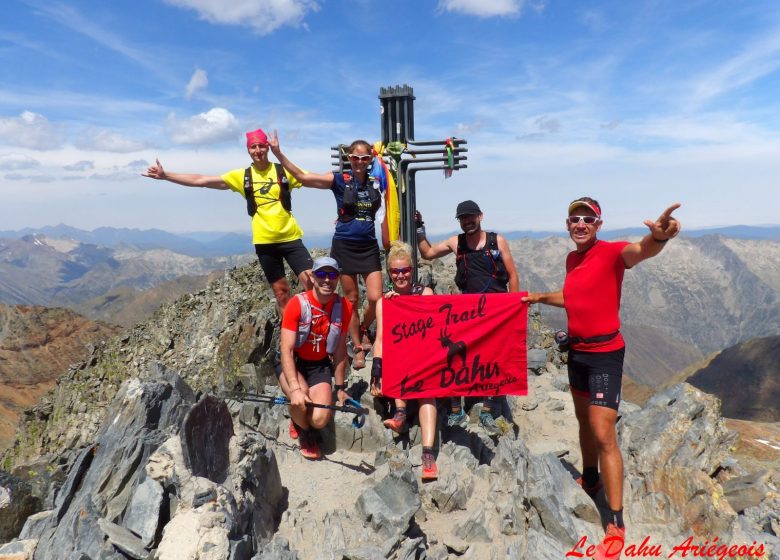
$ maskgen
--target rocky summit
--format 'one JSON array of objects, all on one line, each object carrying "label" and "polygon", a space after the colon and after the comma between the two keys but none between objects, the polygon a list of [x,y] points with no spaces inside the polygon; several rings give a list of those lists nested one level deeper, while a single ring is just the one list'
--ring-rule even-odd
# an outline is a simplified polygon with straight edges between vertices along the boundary
[{"label": "rocky summit", "polygon": [[[581,466],[575,419],[562,356],[553,345],[553,334],[533,312],[529,319],[529,396],[509,398],[514,424],[505,424],[502,436],[490,436],[480,427],[475,406],[466,428],[441,425],[436,446],[439,480],[420,482],[421,449],[417,427],[400,437],[386,429],[374,410],[359,429],[350,414],[338,413],[321,435],[324,459],[305,461],[289,433],[286,406],[223,398],[227,388],[279,395],[266,355],[274,347],[278,317],[256,264],[231,271],[205,289],[160,309],[150,320],[94,348],[88,359],[71,367],[39,405],[27,412],[13,448],[3,456],[7,472],[0,480],[0,558],[71,559],[147,559],[166,560],[540,558],[586,557],[603,537],[604,496],[589,497],[574,480]],[[745,558],[780,558],[780,497],[776,470],[750,470],[733,452],[737,435],[725,427],[718,399],[682,383],[654,396],[642,407],[624,402],[620,409],[619,439],[625,461],[626,557],[692,557],[692,546],[726,545]],[[366,392],[367,369],[349,375],[349,391],[367,407],[378,405]]]}]

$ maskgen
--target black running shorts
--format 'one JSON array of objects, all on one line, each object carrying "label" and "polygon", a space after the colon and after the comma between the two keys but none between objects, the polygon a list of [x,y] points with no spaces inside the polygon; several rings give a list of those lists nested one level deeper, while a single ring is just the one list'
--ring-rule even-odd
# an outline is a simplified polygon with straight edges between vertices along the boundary
[{"label": "black running shorts", "polygon": [[285,276],[284,261],[290,266],[296,276],[305,271],[311,269],[313,261],[302,240],[298,239],[293,241],[279,243],[261,244],[256,244],[255,249],[262,269],[268,282],[272,284]]},{"label": "black running shorts", "polygon": [[[333,377],[333,367],[330,358],[314,361],[304,360],[296,356],[295,361],[297,370],[306,380],[307,384],[311,387],[321,383],[326,383],[330,384]],[[277,377],[282,375],[281,361],[274,364]]]},{"label": "black running shorts", "polygon": [[625,348],[608,352],[587,352],[570,350],[568,358],[568,374],[572,393],[589,397],[591,405],[607,407],[618,411],[622,384],[622,376]]}]

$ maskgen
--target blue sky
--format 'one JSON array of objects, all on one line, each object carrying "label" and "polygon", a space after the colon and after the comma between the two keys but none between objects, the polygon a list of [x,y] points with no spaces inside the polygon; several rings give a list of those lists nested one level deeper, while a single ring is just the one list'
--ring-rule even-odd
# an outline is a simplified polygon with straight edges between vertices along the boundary
[{"label": "blue sky", "polygon": [[[170,231],[249,231],[242,198],[236,193],[191,189],[139,177],[142,170],[158,156],[167,170],[215,175],[249,164],[242,133],[255,128],[278,129],[284,151],[300,165],[314,171],[330,170],[330,145],[360,138],[379,139],[379,87],[409,83],[415,91],[416,140],[465,137],[469,144],[469,167],[447,180],[436,171],[418,175],[418,203],[430,231],[453,231],[456,202],[471,197],[483,207],[487,227],[499,230],[561,230],[567,202],[586,194],[603,202],[606,228],[637,226],[675,201],[684,204],[678,213],[685,227],[780,223],[780,8],[776,1],[651,1],[395,0],[140,0],[136,2],[5,0],[0,29],[0,230],[65,223],[87,229],[104,226],[166,229]],[[294,212],[305,231],[320,233],[331,230],[336,208],[330,193],[305,189],[294,194]]]}]

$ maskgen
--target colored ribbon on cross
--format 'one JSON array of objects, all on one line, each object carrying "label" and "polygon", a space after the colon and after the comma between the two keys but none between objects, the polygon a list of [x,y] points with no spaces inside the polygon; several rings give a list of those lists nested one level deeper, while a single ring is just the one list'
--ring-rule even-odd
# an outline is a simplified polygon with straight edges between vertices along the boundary
[{"label": "colored ribbon on cross", "polygon": [[438,295],[419,297],[396,297],[382,301],[382,331],[383,365],[382,388],[384,395],[395,398],[426,398],[456,396],[527,395],[527,360],[526,345],[528,304],[521,301],[522,293]]}]

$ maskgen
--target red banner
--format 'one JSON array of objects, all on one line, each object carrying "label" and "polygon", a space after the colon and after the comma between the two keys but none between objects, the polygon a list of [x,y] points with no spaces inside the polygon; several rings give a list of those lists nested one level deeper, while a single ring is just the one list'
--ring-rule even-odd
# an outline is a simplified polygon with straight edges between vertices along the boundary
[{"label": "red banner", "polygon": [[396,297],[382,301],[383,337],[383,374],[382,389],[386,396],[397,398],[415,398],[459,396],[527,395],[527,358],[526,354],[527,304],[521,301],[523,293],[508,293],[438,295],[415,297]]}]

